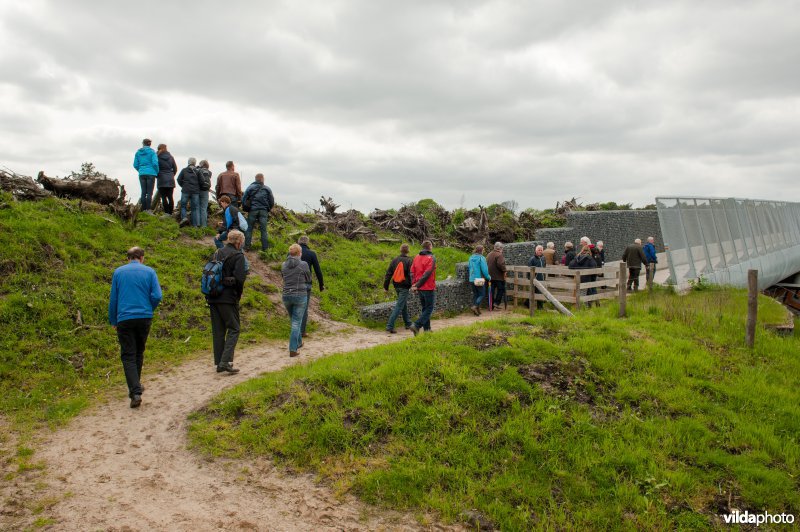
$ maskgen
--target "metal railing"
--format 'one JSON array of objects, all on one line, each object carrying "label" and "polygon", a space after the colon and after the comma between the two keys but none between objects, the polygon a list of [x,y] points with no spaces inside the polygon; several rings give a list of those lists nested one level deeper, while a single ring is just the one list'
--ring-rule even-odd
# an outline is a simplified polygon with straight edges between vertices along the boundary
[{"label": "metal railing", "polygon": [[747,287],[747,269],[759,269],[759,289],[764,289],[800,271],[800,203],[729,198],[658,197],[656,203],[671,275],[670,282],[680,286],[702,276],[712,283]]}]

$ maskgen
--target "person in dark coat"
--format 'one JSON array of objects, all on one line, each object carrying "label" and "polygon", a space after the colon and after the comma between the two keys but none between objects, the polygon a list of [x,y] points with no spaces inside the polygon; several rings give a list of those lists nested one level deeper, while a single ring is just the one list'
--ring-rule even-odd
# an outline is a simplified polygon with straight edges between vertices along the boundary
[{"label": "person in dark coat", "polygon": [[166,144],[158,144],[157,155],[159,166],[159,172],[157,176],[157,185],[164,213],[168,215],[172,215],[174,210],[173,192],[175,187],[175,176],[178,170],[175,160],[168,150]]},{"label": "person in dark coat", "polygon": [[214,362],[218,373],[224,372],[228,374],[238,373],[240,371],[233,367],[234,352],[240,332],[240,323],[239,304],[243,291],[246,278],[246,261],[241,249],[244,242],[244,234],[237,230],[231,230],[228,234],[226,245],[215,252],[216,259],[224,261],[222,269],[222,284],[224,288],[219,296],[214,297],[206,296],[210,311],[213,341]]},{"label": "person in dark coat", "polygon": [[[545,255],[543,246],[537,245],[535,249],[535,253],[528,262],[528,266],[538,269],[542,269],[547,267],[547,259]],[[541,282],[545,281],[545,274],[537,272],[535,275],[537,280]],[[545,302],[537,300],[536,303],[537,309],[542,309]],[[535,293],[541,293],[538,289],[535,289]]]},{"label": "person in dark coat", "polygon": [[627,291],[633,290],[638,292],[639,286],[639,279],[641,271],[643,265],[647,266],[648,262],[642,247],[641,239],[636,238],[634,243],[628,246],[625,250],[622,257],[622,261],[626,262],[628,267],[629,273],[627,283]]},{"label": "person in dark coat", "polygon": [[[191,226],[200,227],[199,198],[199,179],[196,167],[196,160],[193,156],[188,159],[188,165],[180,171],[177,180],[178,185],[181,186],[180,213],[181,221],[180,223],[181,227],[191,224]],[[187,203],[191,203],[191,223],[187,216]]]},{"label": "person in dark coat", "polygon": [[491,280],[491,308],[488,310],[495,310],[501,303],[505,302],[506,296],[506,274],[507,270],[505,260],[503,253],[504,244],[501,242],[496,242],[493,249],[486,258],[489,273]]},{"label": "person in dark coat", "polygon": [[570,241],[566,241],[564,245],[564,255],[562,258],[562,264],[568,266],[572,261],[576,255],[574,248],[574,244]]},{"label": "person in dark coat", "polygon": [[[568,266],[571,269],[592,269],[597,267],[597,264],[592,255],[592,251],[589,245],[584,245],[578,255],[572,260]],[[591,274],[589,275],[580,275],[580,283],[588,283],[596,281],[596,275]],[[597,292],[596,288],[592,287],[587,289],[583,288],[580,289],[580,296],[586,296],[595,295]],[[589,307],[593,306],[591,301],[587,303]]]},{"label": "person in dark coat", "polygon": [[605,258],[604,242],[599,240],[598,240],[594,249],[593,254],[598,267],[604,266],[606,261]]},{"label": "person in dark coat", "polygon": [[[408,256],[410,248],[408,244],[402,244],[400,248],[400,254],[392,260],[386,272],[384,280],[384,290],[388,296],[390,282],[392,283],[397,294],[397,300],[386,325],[386,331],[392,334],[396,333],[395,324],[397,318],[402,314],[403,321],[406,329],[410,329],[412,323],[407,308],[407,302],[410,288],[411,288],[411,270],[412,258]],[[403,279],[399,281],[394,279],[396,270],[402,263]]]},{"label": "person in dark coat", "polygon": [[[320,264],[316,253],[309,248],[309,236],[303,235],[297,240],[302,249],[301,260],[307,263],[316,276],[319,284],[319,288],[320,292],[324,291],[324,284]],[[306,329],[308,320],[308,307],[310,304],[311,295],[313,286],[313,277],[312,281],[308,288],[307,299],[307,304],[305,309],[301,327],[301,333],[302,337],[307,337]]]},{"label": "person in dark coat", "polygon": [[268,224],[270,212],[274,205],[274,197],[272,191],[268,186],[264,184],[264,176],[261,172],[255,175],[255,181],[246,188],[242,200],[242,204],[243,208],[249,202],[248,219],[248,227],[245,233],[245,251],[249,251],[251,244],[253,231],[256,223],[259,224],[261,232],[261,250],[265,252],[268,248]]}]

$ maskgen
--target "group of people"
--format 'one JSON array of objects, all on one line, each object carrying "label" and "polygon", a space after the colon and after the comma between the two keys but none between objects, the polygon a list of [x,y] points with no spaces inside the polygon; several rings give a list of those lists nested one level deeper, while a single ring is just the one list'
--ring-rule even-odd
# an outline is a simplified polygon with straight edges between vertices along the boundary
[{"label": "group of people", "polygon": [[[212,174],[207,160],[202,160],[198,163],[196,157],[189,157],[186,167],[179,171],[174,158],[168,150],[166,144],[159,144],[156,151],[151,148],[152,140],[145,138],[134,156],[133,166],[138,171],[141,190],[141,210],[152,214],[154,186],[157,186],[163,212],[170,217],[174,214],[174,190],[177,184],[182,189],[179,204],[181,226],[207,227],[209,197],[212,190]],[[242,192],[242,181],[233,161],[228,161],[224,172],[218,174],[213,191],[221,207],[225,201],[224,225],[218,228],[217,247],[221,248],[230,230],[241,230],[245,235],[244,249],[250,249],[254,228],[258,224],[261,234],[261,250],[266,251],[268,247],[268,229],[269,213],[274,205],[274,197],[271,189],[264,182],[264,174],[257,173],[253,182]],[[241,227],[238,214],[241,207],[247,212],[246,227]]]}]

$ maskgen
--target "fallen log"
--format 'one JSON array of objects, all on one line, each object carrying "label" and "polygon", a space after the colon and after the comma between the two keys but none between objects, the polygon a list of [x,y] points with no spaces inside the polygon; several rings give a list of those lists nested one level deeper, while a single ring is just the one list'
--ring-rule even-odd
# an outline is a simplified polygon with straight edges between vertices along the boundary
[{"label": "fallen log", "polygon": [[59,197],[65,197],[77,199],[83,199],[105,205],[109,205],[116,201],[120,196],[120,185],[118,181],[107,179],[93,179],[89,178],[76,180],[52,178],[46,176],[43,171],[40,171],[36,180],[47,190],[52,192]]},{"label": "fallen log", "polygon": [[50,197],[50,193],[38,185],[31,177],[18,174],[6,169],[0,169],[0,189],[11,193],[16,200],[34,201]]}]

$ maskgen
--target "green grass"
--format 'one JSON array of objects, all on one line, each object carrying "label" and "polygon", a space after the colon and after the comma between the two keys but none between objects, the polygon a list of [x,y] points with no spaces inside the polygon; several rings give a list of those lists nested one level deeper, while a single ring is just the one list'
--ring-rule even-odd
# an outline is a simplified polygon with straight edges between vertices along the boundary
[{"label": "green grass", "polygon": [[[437,511],[445,521],[464,521],[471,508],[503,530],[554,529],[701,529],[721,526],[717,516],[730,505],[741,510],[800,513],[800,341],[759,330],[754,351],[743,347],[746,293],[735,290],[713,290],[678,296],[661,290],[629,299],[629,319],[617,319],[615,304],[578,314],[574,320],[548,313],[441,331],[397,344],[333,356],[249,381],[218,395],[206,409],[191,415],[190,444],[204,454],[244,457],[266,455],[291,468],[315,472],[341,492],[352,492],[371,503],[402,509]],[[771,300],[761,298],[760,322],[783,322],[785,311]]]},{"label": "green grass", "polygon": [[[4,193],[0,198],[8,207],[0,210],[0,329],[0,412],[18,426],[62,422],[77,414],[107,388],[123,386],[124,381],[115,332],[107,323],[108,298],[113,270],[126,262],[125,251],[135,244],[146,249],[145,263],[156,269],[165,297],[155,316],[146,353],[145,372],[153,372],[179,363],[195,352],[210,351],[211,337],[207,306],[199,290],[199,274],[213,248],[195,243],[206,233],[198,229],[179,229],[174,221],[141,215],[135,228],[123,223],[97,205],[51,199],[39,202],[16,202]],[[288,337],[288,320],[271,315],[272,304],[266,294],[273,288],[251,275],[242,301],[243,331],[240,341]],[[85,328],[76,321],[79,311]]]}]

